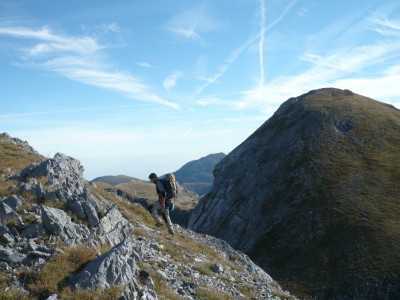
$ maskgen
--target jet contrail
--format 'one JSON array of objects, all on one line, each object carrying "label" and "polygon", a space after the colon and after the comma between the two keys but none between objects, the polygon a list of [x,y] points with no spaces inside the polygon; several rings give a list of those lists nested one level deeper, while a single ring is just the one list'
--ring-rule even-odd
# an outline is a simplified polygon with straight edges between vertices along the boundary
[{"label": "jet contrail", "polygon": [[264,34],[266,30],[265,25],[265,11],[264,0],[260,0],[260,31],[259,50],[260,70],[260,80],[259,85],[262,86],[264,85],[264,75],[263,56]]}]

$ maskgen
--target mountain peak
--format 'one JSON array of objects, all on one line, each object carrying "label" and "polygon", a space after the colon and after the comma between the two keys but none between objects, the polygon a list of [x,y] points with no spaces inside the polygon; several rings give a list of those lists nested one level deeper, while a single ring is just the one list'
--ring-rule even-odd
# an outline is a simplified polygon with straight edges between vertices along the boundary
[{"label": "mountain peak", "polygon": [[400,260],[399,248],[400,230],[395,226],[400,220],[400,206],[397,199],[400,194],[400,158],[399,154],[400,136],[400,111],[394,107],[345,90],[328,88],[312,91],[284,102],[273,116],[227,156],[216,168],[214,186],[210,193],[199,202],[189,221],[189,226],[197,231],[207,233],[226,240],[235,248],[242,250],[295,294],[307,297],[364,297],[374,295],[381,297],[388,295],[384,289],[374,288],[385,285],[397,289],[400,266],[392,262]]}]

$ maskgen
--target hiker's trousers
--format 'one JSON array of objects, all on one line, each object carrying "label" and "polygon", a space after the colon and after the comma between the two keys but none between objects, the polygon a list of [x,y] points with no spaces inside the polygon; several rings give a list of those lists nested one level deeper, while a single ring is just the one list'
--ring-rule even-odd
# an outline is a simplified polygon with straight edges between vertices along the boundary
[{"label": "hiker's trousers", "polygon": [[[171,221],[170,218],[169,205],[167,204],[172,202],[171,201],[170,199],[166,199],[166,205],[165,210],[162,210],[163,215],[164,214],[163,218],[165,216],[164,220],[166,224],[169,231],[173,231],[173,226]],[[153,205],[154,205],[152,209],[151,210],[151,214],[154,220],[158,223],[162,223],[162,221],[159,215],[158,214],[157,210],[162,208],[161,200],[157,200]]]}]

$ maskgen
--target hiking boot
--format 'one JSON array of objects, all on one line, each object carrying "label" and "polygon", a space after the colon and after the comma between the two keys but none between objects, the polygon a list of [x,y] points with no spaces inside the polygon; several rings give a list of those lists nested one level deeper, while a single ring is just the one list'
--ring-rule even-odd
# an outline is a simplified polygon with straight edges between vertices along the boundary
[{"label": "hiking boot", "polygon": [[170,229],[168,229],[168,232],[172,235],[174,235],[174,231]]},{"label": "hiking boot", "polygon": [[160,227],[165,224],[161,222],[157,222],[156,225],[158,227]]}]

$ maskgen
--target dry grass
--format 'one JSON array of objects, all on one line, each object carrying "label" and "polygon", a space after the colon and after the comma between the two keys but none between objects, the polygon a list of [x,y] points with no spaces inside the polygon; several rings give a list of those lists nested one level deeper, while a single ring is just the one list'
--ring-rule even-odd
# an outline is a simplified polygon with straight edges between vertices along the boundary
[{"label": "dry grass", "polygon": [[232,296],[226,292],[218,290],[217,288],[210,286],[206,286],[208,287],[199,287],[196,291],[196,296],[206,298],[204,299],[213,300],[233,300]]},{"label": "dry grass", "polygon": [[175,291],[171,290],[170,286],[168,284],[159,273],[157,273],[155,269],[147,269],[146,271],[149,273],[154,281],[154,288],[156,292],[156,293],[160,300],[182,300],[186,299],[175,292]]},{"label": "dry grass", "polygon": [[0,299],[5,300],[12,300],[16,299],[23,300],[27,300],[30,298],[26,294],[20,291],[13,287],[10,287],[11,283],[11,279],[2,271],[0,271]]},{"label": "dry grass", "polygon": [[58,299],[63,300],[99,300],[97,299],[106,300],[113,300],[118,299],[121,294],[123,290],[123,286],[113,286],[105,290],[99,289],[74,289],[70,287],[67,287],[63,289]]},{"label": "dry grass", "polygon": [[12,172],[19,173],[20,171],[34,162],[41,162],[44,158],[43,156],[36,153],[26,151],[21,147],[12,143],[4,142],[0,141],[0,178],[7,175],[6,169],[10,168]]},{"label": "dry grass", "polygon": [[117,205],[117,206],[124,218],[126,218],[129,222],[134,223],[139,221],[144,223],[147,227],[148,226],[154,225],[154,221],[149,213],[146,209],[139,205],[130,203],[130,202],[119,199],[113,192],[109,192],[107,189],[113,190],[112,186],[108,184],[100,182],[96,182],[96,187],[90,185],[88,186],[91,193],[95,196],[99,196],[107,200],[112,203]]},{"label": "dry grass", "polygon": [[29,284],[29,288],[32,294],[37,297],[45,297],[55,293],[59,293],[63,288],[67,286],[66,279],[68,275],[80,269],[88,262],[96,256],[96,249],[82,245],[78,245],[68,248],[66,248],[63,253],[57,255],[48,263],[44,267],[38,274],[32,274],[32,283]]}]

